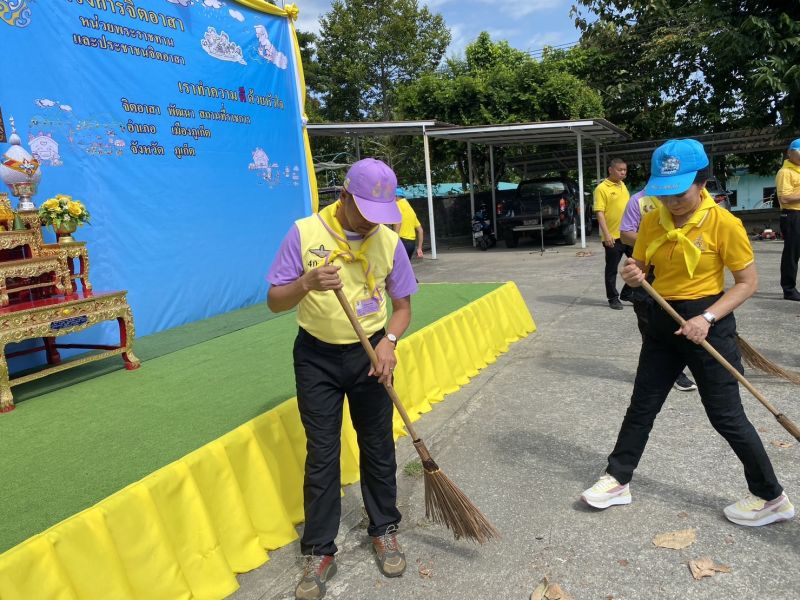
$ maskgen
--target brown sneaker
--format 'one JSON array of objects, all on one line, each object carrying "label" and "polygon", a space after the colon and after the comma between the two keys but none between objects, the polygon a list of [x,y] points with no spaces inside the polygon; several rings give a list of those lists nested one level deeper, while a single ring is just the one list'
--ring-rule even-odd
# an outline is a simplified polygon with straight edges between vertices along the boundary
[{"label": "brown sneaker", "polygon": [[376,559],[379,569],[387,577],[397,577],[403,574],[406,568],[406,563],[405,556],[397,539],[397,527],[391,524],[387,529],[384,535],[380,536],[372,537],[373,548],[376,554]]},{"label": "brown sneaker", "polygon": [[335,575],[337,569],[334,556],[330,555],[318,556],[305,556],[305,564],[301,579],[296,588],[295,593],[296,600],[318,600],[324,597],[326,592],[326,588],[325,583]]}]

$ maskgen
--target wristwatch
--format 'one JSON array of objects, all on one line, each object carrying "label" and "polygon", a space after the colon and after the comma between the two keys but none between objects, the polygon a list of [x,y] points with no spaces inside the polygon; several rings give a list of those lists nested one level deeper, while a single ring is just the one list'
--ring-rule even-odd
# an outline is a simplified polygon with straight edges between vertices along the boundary
[{"label": "wristwatch", "polygon": [[716,322],[717,318],[714,314],[708,311],[705,312],[700,316],[709,323],[710,326],[714,326]]},{"label": "wristwatch", "polygon": [[386,340],[387,339],[396,347],[398,340],[397,336],[391,333],[387,333],[385,336]]}]

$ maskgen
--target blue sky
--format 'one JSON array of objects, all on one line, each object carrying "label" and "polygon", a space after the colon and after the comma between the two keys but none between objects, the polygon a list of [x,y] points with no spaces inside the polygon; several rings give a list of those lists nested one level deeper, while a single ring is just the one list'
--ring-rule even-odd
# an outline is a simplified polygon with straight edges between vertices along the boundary
[{"label": "blue sky", "polygon": [[[569,16],[572,0],[524,0],[517,2],[504,2],[496,0],[420,0],[433,11],[442,14],[453,38],[447,54],[462,53],[465,46],[476,38],[481,31],[486,30],[494,40],[507,40],[512,46],[524,50],[540,50],[543,46],[572,43],[578,40],[579,34]],[[295,0],[300,10],[298,29],[305,31],[319,32],[319,17],[330,9],[331,2],[327,0]]]}]

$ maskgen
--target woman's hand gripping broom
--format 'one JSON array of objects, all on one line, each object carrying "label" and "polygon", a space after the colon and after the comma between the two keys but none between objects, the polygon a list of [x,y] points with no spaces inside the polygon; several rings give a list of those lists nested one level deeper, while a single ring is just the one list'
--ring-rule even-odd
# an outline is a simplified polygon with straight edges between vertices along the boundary
[{"label": "woman's hand gripping broom", "polygon": [[[706,350],[724,367],[760,402],[768,409],[782,426],[796,439],[800,442],[800,430],[787,416],[780,412],[761,394],[754,388],[752,384],[711,345],[707,340],[702,340],[701,346]],[[662,296],[645,280],[640,283],[644,289],[679,325],[683,326],[686,322]]]},{"label": "woman's hand gripping broom", "polygon": [[[482,543],[500,537],[498,532],[480,511],[452,481],[445,475],[432,458],[422,439],[418,437],[405,409],[391,384],[385,383],[385,387],[403,421],[421,460],[424,470],[426,517],[436,523],[443,524],[453,532],[455,539],[463,537]],[[341,289],[334,289],[335,294],[369,357],[373,367],[377,367],[377,356],[350,305]]]}]

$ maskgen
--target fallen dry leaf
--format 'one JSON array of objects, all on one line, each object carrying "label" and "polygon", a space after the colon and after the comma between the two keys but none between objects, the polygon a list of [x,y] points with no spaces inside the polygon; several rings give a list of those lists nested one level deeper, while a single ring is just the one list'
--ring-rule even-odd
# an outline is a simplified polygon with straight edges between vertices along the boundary
[{"label": "fallen dry leaf", "polygon": [[433,574],[432,566],[428,566],[423,563],[420,559],[417,559],[418,573],[421,578],[432,578]]},{"label": "fallen dry leaf", "polygon": [[674,549],[682,549],[687,547],[696,541],[696,535],[694,528],[670,532],[657,535],[651,542],[658,547]]},{"label": "fallen dry leaf", "polygon": [[728,534],[724,539],[724,542],[727,544],[733,544],[735,541],[732,535]]},{"label": "fallen dry leaf", "polygon": [[545,592],[544,597],[547,600],[573,600],[561,587],[558,583],[551,583]]},{"label": "fallen dry leaf", "polygon": [[771,444],[776,447],[784,449],[790,448],[794,446],[794,443],[780,440],[775,440],[777,441],[772,441]]},{"label": "fallen dry leaf", "polygon": [[629,561],[626,559],[622,559],[618,560],[618,562],[619,565],[624,567],[629,565]]},{"label": "fallen dry leaf", "polygon": [[558,583],[549,583],[547,577],[544,577],[530,595],[530,600],[573,600],[561,587]]},{"label": "fallen dry leaf", "polygon": [[544,595],[547,589],[549,584],[547,579],[548,578],[544,577],[533,591],[530,596],[530,600],[544,600]]},{"label": "fallen dry leaf", "polygon": [[710,577],[714,576],[716,572],[730,573],[732,569],[728,566],[715,564],[713,560],[709,557],[702,557],[700,558],[690,560],[688,564],[693,577],[695,580],[699,580],[705,577]]},{"label": "fallen dry leaf", "polygon": [[688,518],[688,513],[684,511],[680,511],[682,512],[677,513],[677,516],[681,518]]},{"label": "fallen dry leaf", "polygon": [[768,432],[768,429],[764,427],[760,427],[756,430],[759,432],[764,433]]}]

